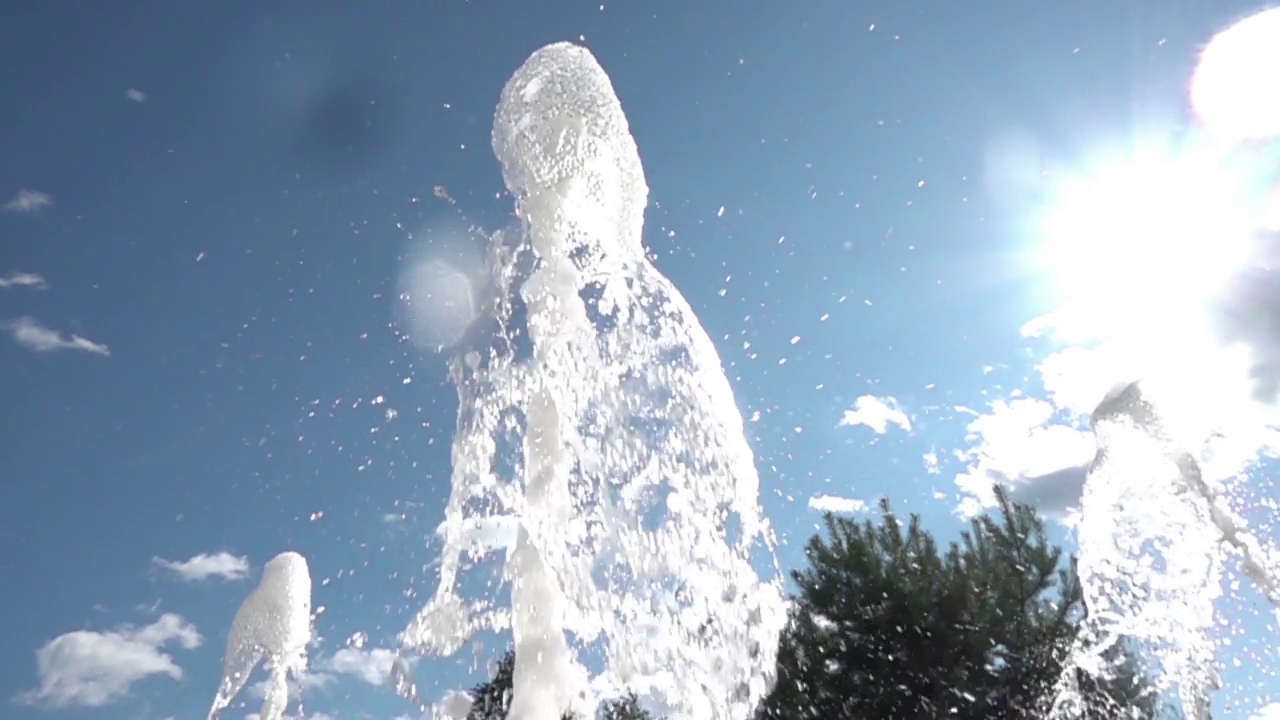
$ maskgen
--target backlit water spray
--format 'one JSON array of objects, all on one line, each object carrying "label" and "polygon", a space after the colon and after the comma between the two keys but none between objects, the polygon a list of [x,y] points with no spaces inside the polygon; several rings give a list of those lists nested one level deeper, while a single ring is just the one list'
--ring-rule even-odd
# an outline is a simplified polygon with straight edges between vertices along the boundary
[{"label": "backlit water spray", "polygon": [[[1079,573],[1087,615],[1054,697],[1053,718],[1086,717],[1083,687],[1109,678],[1119,657],[1135,652],[1147,660],[1160,693],[1175,693],[1188,720],[1208,720],[1218,679],[1215,638],[1215,605],[1222,592],[1224,563],[1231,555],[1270,604],[1280,609],[1280,593],[1272,550],[1264,547],[1227,503],[1227,493],[1267,442],[1259,431],[1274,426],[1273,328],[1264,321],[1270,302],[1250,286],[1260,274],[1271,278],[1276,268],[1265,259],[1276,251],[1257,241],[1228,286],[1203,304],[1178,314],[1170,332],[1158,332],[1160,349],[1143,369],[1143,381],[1119,385],[1093,410],[1091,422],[1098,449],[1084,486],[1078,530]],[[1280,135],[1280,94],[1275,93],[1275,59],[1280,51],[1280,10],[1269,10],[1245,20],[1218,35],[1206,48],[1191,87],[1192,102],[1209,136],[1224,146]],[[1188,238],[1164,232],[1161,242],[1214,244],[1236,234],[1223,217],[1221,226]],[[1161,272],[1149,258],[1141,267],[1123,266],[1133,282],[1119,282],[1122,293],[1141,294],[1136,277]],[[1150,298],[1158,311],[1194,290],[1183,283],[1171,288],[1173,296]],[[1161,211],[1172,216],[1177,209],[1167,206]]]},{"label": "backlit water spray", "polygon": [[[492,142],[522,225],[517,237],[495,235],[485,263],[498,292],[487,317],[495,330],[491,344],[462,351],[450,365],[460,399],[438,589],[402,634],[403,651],[453,655],[478,631],[512,630],[516,657],[510,719],[558,720],[567,709],[591,717],[599,687],[634,688],[677,718],[746,719],[771,685],[785,611],[772,534],[758,504],[758,478],[738,408],[714,346],[681,293],[645,258],[641,237],[647,189],[639,155],[611,81],[586,49],[562,42],[537,50],[505,85],[495,116]],[[484,554],[503,547],[509,604],[480,575]],[[397,685],[405,697],[418,698],[404,661],[396,666]],[[445,713],[461,718],[466,704],[451,703]]]},{"label": "backlit water spray", "polygon": [[1275,581],[1273,558],[1225,501],[1226,484],[1206,476],[1203,467],[1212,467],[1214,436],[1205,437],[1195,453],[1159,397],[1147,383],[1134,382],[1116,388],[1100,403],[1090,419],[1099,448],[1085,484],[1078,535],[1078,570],[1088,615],[1057,692],[1054,717],[1082,717],[1081,679],[1106,680],[1114,662],[1136,650],[1148,656],[1159,692],[1176,691],[1187,719],[1209,718],[1211,695],[1217,685],[1216,654],[1212,631],[1216,623],[1215,604],[1222,591],[1223,563],[1229,553],[1237,558],[1244,573],[1273,605],[1280,609],[1280,588]]}]

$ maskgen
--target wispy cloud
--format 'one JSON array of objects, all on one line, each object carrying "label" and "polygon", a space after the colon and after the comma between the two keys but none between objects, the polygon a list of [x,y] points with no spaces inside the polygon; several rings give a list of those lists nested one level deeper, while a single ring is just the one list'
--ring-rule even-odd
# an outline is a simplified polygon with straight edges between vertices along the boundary
[{"label": "wispy cloud", "polygon": [[78,630],[61,635],[46,643],[36,651],[39,687],[21,693],[12,699],[19,704],[57,708],[106,706],[125,697],[135,683],[155,675],[181,680],[184,672],[164,648],[174,642],[187,651],[200,646],[203,640],[196,627],[177,614],[167,613],[152,624],[140,627],[123,626],[111,631]]},{"label": "wispy cloud", "polygon": [[[396,658],[396,652],[385,648],[372,648],[368,649],[352,646],[340,648],[333,656],[317,661],[314,666],[297,679],[304,690],[323,691],[338,681],[339,676],[348,676],[374,686],[385,685],[391,678],[392,666]],[[265,679],[250,686],[248,692],[252,697],[261,698],[265,696],[269,681]],[[415,659],[409,658],[411,664]]]},{"label": "wispy cloud", "polygon": [[51,352],[63,350],[76,350],[109,357],[110,351],[107,345],[93,341],[76,334],[66,335],[61,332],[48,328],[35,318],[24,316],[0,325],[0,328],[8,331],[15,342],[24,347],[35,352]]},{"label": "wispy cloud", "polygon": [[4,210],[12,212],[32,213],[52,205],[52,197],[48,194],[40,191],[28,189],[21,189],[3,206]]},{"label": "wispy cloud", "polygon": [[[336,679],[336,675],[320,669],[310,669],[296,677],[296,681],[302,689],[308,693],[326,690]],[[247,692],[250,697],[258,699],[264,699],[271,680],[265,678],[248,686]]]},{"label": "wispy cloud", "polygon": [[867,504],[864,500],[837,496],[826,494],[811,496],[808,501],[809,508],[823,512],[848,514],[862,512],[867,509]]},{"label": "wispy cloud", "polygon": [[878,434],[884,434],[891,424],[907,431],[911,430],[911,420],[893,397],[882,398],[871,395],[863,395],[856,399],[853,408],[845,410],[838,426],[851,426],[862,425],[868,427]]},{"label": "wispy cloud", "polygon": [[26,272],[11,272],[8,276],[0,277],[0,288],[26,287],[41,290],[48,289],[48,284],[44,277],[38,274]]},{"label": "wispy cloud", "polygon": [[382,685],[390,678],[392,666],[396,656],[393,651],[383,648],[375,648],[367,650],[351,647],[345,647],[338,650],[326,665],[332,672],[355,676],[372,685]]},{"label": "wispy cloud", "polygon": [[927,474],[934,475],[940,474],[940,459],[936,450],[932,450],[922,455],[923,464]]},{"label": "wispy cloud", "polygon": [[226,581],[241,580],[248,576],[249,562],[247,557],[233,555],[224,551],[214,553],[202,553],[182,561],[167,560],[159,557],[153,558],[153,564],[170,571],[185,582],[201,582],[214,576]]}]

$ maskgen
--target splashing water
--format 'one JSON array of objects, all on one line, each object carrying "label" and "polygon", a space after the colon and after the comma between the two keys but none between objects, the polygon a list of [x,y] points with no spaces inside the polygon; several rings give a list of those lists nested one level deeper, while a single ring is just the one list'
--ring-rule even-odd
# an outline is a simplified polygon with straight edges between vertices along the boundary
[{"label": "splashing water", "polygon": [[1086,477],[1079,528],[1079,576],[1088,613],[1058,689],[1053,717],[1078,717],[1081,700],[1077,672],[1106,679],[1124,641],[1146,649],[1154,660],[1156,687],[1161,693],[1175,688],[1188,720],[1208,720],[1211,698],[1218,684],[1212,628],[1215,622],[1214,605],[1221,592],[1223,549],[1239,555],[1243,570],[1273,604],[1280,608],[1280,596],[1267,552],[1221,499],[1222,487],[1204,477],[1200,463],[1166,427],[1165,414],[1148,388],[1136,381],[1112,391],[1091,415],[1099,452]]},{"label": "splashing water", "polygon": [[231,703],[246,683],[253,669],[264,659],[269,671],[262,710],[259,715],[262,720],[280,720],[289,703],[288,678],[299,679],[307,667],[306,647],[311,637],[311,580],[306,559],[296,552],[283,552],[266,563],[260,583],[243,601],[234,618],[228,638],[221,681],[208,716],[214,718]]},{"label": "splashing water", "polygon": [[[1085,484],[1079,528],[1079,575],[1088,614],[1081,630],[1080,641],[1063,679],[1074,679],[1076,667],[1095,677],[1107,677],[1107,663],[1121,641],[1135,642],[1149,649],[1158,662],[1157,687],[1163,692],[1176,684],[1185,711],[1192,718],[1202,718],[1216,682],[1213,645],[1210,636],[1221,571],[1206,498],[1192,484],[1200,475],[1194,459],[1175,447],[1163,430],[1154,409],[1136,382],[1108,395],[1093,413],[1092,423],[1099,450]],[[1060,713],[1079,698],[1066,691],[1059,698]]]},{"label": "splashing water", "polygon": [[[1158,691],[1176,690],[1186,718],[1201,720],[1210,718],[1210,696],[1218,684],[1213,628],[1215,603],[1221,593],[1225,555],[1235,555],[1243,572],[1280,613],[1280,592],[1273,549],[1263,546],[1223,498],[1266,444],[1262,436],[1276,427],[1275,326],[1265,322],[1268,296],[1274,286],[1274,241],[1257,232],[1274,217],[1274,183],[1267,157],[1251,152],[1248,143],[1280,135],[1280,94],[1274,92],[1280,13],[1273,9],[1255,14],[1213,37],[1200,59],[1190,87],[1192,105],[1213,140],[1210,165],[1255,178],[1243,183],[1216,183],[1229,189],[1225,199],[1210,187],[1196,187],[1185,200],[1207,221],[1182,237],[1182,245],[1199,246],[1209,239],[1237,238],[1237,254],[1226,253],[1211,293],[1196,298],[1206,276],[1204,262],[1180,279],[1146,259],[1116,266],[1144,275],[1176,280],[1161,294],[1137,292],[1127,278],[1112,284],[1128,297],[1154,297],[1126,330],[1135,347],[1157,348],[1139,374],[1144,382],[1125,385],[1108,395],[1091,415],[1098,452],[1086,478],[1078,528],[1080,581],[1088,614],[1057,689],[1052,718],[1082,717],[1081,680],[1106,678],[1127,644],[1151,656]],[[1146,222],[1128,236],[1178,244],[1178,229]],[[1148,215],[1166,223],[1170,196],[1166,192]],[[1214,173],[1197,171],[1196,182]]]},{"label": "splashing water", "polygon": [[[401,636],[404,649],[451,655],[478,630],[513,630],[516,656],[511,719],[555,720],[565,711],[591,709],[598,680],[646,691],[674,717],[745,719],[772,684],[778,634],[786,618],[772,535],[758,505],[758,478],[740,415],[714,346],[682,295],[644,256],[641,239],[647,189],[638,152],[609,78],[586,49],[562,42],[537,50],[506,84],[495,117],[492,142],[524,231],[514,242],[498,235],[489,248],[487,266],[501,292],[491,314],[498,331],[493,347],[461,353],[451,364],[461,403],[453,449],[453,487],[446,511],[439,588]],[[502,536],[510,537],[504,574],[510,583],[510,611],[464,580]],[[603,656],[604,672],[592,684],[579,656],[596,650]],[[396,683],[405,697],[417,697],[401,663]],[[772,577],[762,581],[756,567],[768,566]]]}]

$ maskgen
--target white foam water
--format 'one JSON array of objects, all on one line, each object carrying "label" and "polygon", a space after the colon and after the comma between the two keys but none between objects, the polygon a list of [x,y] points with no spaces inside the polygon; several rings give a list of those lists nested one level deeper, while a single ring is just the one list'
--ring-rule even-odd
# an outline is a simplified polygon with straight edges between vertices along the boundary
[{"label": "white foam water", "polygon": [[288,679],[299,679],[307,667],[307,645],[311,637],[311,580],[306,559],[296,552],[283,552],[266,563],[260,582],[242,603],[235,616],[228,637],[222,677],[208,716],[212,720],[233,701],[247,682],[254,668],[263,661],[268,669],[264,700],[259,717],[263,720],[281,720],[289,702]]},{"label": "white foam water", "polygon": [[[774,540],[758,503],[758,477],[739,411],[713,344],[679,290],[646,259],[641,240],[647,189],[639,155],[609,78],[587,49],[563,42],[536,51],[505,85],[494,120],[493,145],[521,222],[520,238],[494,237],[486,261],[499,296],[488,312],[496,332],[491,346],[462,352],[451,364],[460,402],[438,589],[401,636],[406,651],[454,654],[477,630],[511,628],[517,653],[510,719],[557,720],[567,709],[591,716],[594,687],[624,685],[646,694],[674,718],[745,720],[773,683],[778,634],[785,620],[781,575],[773,558]],[[510,607],[503,606],[494,587],[469,579],[497,538],[505,538]],[[397,683],[405,696],[417,695],[400,663]],[[587,665],[604,667],[593,679]]]}]

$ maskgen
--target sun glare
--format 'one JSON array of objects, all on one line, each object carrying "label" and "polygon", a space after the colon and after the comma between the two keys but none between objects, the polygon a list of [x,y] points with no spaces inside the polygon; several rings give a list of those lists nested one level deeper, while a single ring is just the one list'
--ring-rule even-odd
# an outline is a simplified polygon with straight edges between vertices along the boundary
[{"label": "sun glare", "polygon": [[1216,35],[1203,51],[1190,85],[1190,100],[1204,126],[1215,135],[1232,140],[1260,139],[1280,135],[1280,92],[1276,91],[1276,75],[1280,62],[1280,7],[1263,11],[1242,20]]},{"label": "sun glare", "polygon": [[1043,261],[1065,301],[1078,311],[1086,309],[1101,326],[1120,321],[1162,325],[1206,304],[1246,262],[1253,225],[1245,208],[1241,206],[1236,180],[1220,163],[1194,156],[1147,152],[1100,163],[1085,171],[1068,176],[1058,183],[1043,213],[1038,231],[1045,252]]}]

